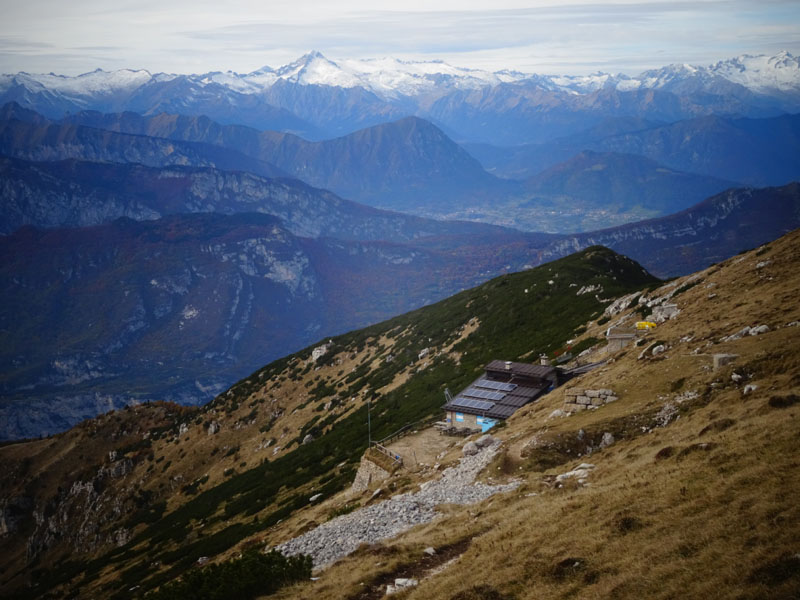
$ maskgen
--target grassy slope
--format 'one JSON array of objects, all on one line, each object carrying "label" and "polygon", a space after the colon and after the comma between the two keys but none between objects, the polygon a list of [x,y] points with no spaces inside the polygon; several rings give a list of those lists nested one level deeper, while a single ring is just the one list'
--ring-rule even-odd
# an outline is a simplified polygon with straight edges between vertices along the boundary
[{"label": "grassy slope", "polygon": [[[563,390],[557,390],[511,418],[496,434],[505,441],[505,450],[483,477],[497,479],[517,477],[524,481],[519,490],[472,507],[443,507],[443,518],[382,545],[363,549],[322,573],[318,582],[300,584],[278,596],[285,598],[380,598],[393,577],[418,577],[421,586],[399,597],[406,599],[550,598],[797,598],[800,594],[800,510],[796,501],[800,483],[796,444],[800,423],[800,352],[796,326],[786,326],[800,319],[796,293],[799,286],[800,231],[702,272],[690,288],[682,279],[652,293],[684,289],[673,298],[682,310],[679,316],[648,334],[647,342],[662,341],[668,350],[657,358],[637,359],[643,347],[624,349],[609,364],[570,383],[582,387],[610,387],[620,394],[619,402],[566,418],[547,418],[563,401]],[[431,545],[446,551],[460,542],[459,558],[436,574],[422,550]],[[554,486],[554,477],[586,461],[596,465],[585,488],[569,481],[562,487]],[[762,324],[770,326],[769,333],[733,341],[720,341],[741,328]],[[740,358],[716,372],[711,369],[713,353],[735,353]],[[597,443],[603,432],[613,432],[616,442],[602,451]],[[745,394],[746,384],[758,387]]]},{"label": "grassy slope", "polygon": [[[202,410],[185,410],[171,425],[152,432],[147,451],[127,451],[135,460],[134,471],[122,482],[108,482],[119,495],[144,497],[138,510],[112,523],[118,527],[121,521],[132,532],[132,540],[119,548],[77,559],[67,543],[55,544],[41,564],[40,587],[52,586],[74,573],[83,573],[83,581],[73,580],[71,590],[99,589],[104,596],[120,595],[137,583],[144,589],[179,575],[201,556],[217,556],[252,535],[270,535],[270,528],[307,504],[310,492],[329,497],[350,483],[357,462],[366,445],[366,398],[372,399],[373,438],[379,438],[412,421],[437,413],[442,405],[444,388],[461,389],[491,358],[534,359],[542,352],[557,351],[589,318],[598,316],[605,304],[592,294],[575,295],[580,286],[599,282],[604,288],[603,296],[609,298],[655,282],[636,263],[603,248],[593,248],[533,270],[496,279],[441,302],[372,327],[335,338],[332,351],[317,364],[309,363],[310,349],[274,363],[251,375]],[[213,420],[223,425],[219,434],[210,437],[204,429]],[[54,438],[60,444],[73,443],[78,433],[70,432]],[[11,588],[19,584],[27,571],[20,563],[23,575],[6,582]],[[63,476],[57,483],[68,490],[72,482]],[[309,432],[316,439],[306,446],[300,443]],[[177,434],[181,422],[189,427],[187,434]],[[417,358],[423,348],[430,348],[427,359]],[[103,448],[93,460],[105,460]],[[34,472],[43,456],[35,455]]]}]

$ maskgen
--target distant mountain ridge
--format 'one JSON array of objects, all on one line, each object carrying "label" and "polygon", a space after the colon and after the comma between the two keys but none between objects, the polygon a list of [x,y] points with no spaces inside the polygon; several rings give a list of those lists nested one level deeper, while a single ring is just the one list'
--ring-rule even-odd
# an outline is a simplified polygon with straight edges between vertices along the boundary
[{"label": "distant mountain ridge", "polygon": [[542,260],[550,260],[593,245],[603,245],[622,253],[629,253],[659,277],[669,277],[683,275],[723,260],[743,250],[754,248],[800,227],[800,181],[782,187],[757,189],[747,188],[729,190],[714,196],[690,208],[675,214],[609,229],[568,236],[552,243],[542,254]]},{"label": "distant mountain ridge", "polygon": [[534,144],[508,148],[473,145],[465,146],[491,173],[518,178],[531,177],[585,150],[640,155],[672,169],[753,185],[781,185],[800,178],[800,114],[786,115],[757,119],[708,116],[671,123],[655,123],[641,120],[613,119],[580,133],[541,144]]},{"label": "distant mountain ridge", "polygon": [[479,223],[437,221],[373,208],[343,199],[328,191],[314,188],[298,180],[265,178],[242,171],[224,171],[207,167],[174,166],[158,168],[141,165],[70,160],[54,162],[36,162],[0,157],[0,186],[4,201],[0,209],[0,233],[9,233],[24,225],[51,228],[65,226],[98,225],[123,216],[139,220],[150,220],[171,214],[210,212],[225,214],[256,212],[278,216],[293,234],[308,237],[333,237],[345,240],[376,240],[403,242],[429,236],[478,235],[513,238],[535,235]]},{"label": "distant mountain ridge", "polygon": [[379,125],[331,140],[312,142],[291,134],[256,130],[242,126],[221,125],[207,118],[163,114],[147,117],[132,113],[110,114],[79,112],[55,123],[12,102],[0,110],[0,153],[30,160],[48,160],[70,158],[142,163],[151,166],[181,164],[247,171],[268,177],[293,176],[317,187],[329,189],[344,197],[377,207],[414,212],[429,207],[442,212],[450,205],[496,200],[519,192],[521,186],[486,173],[483,166],[433,124],[413,116]]},{"label": "distant mountain ridge", "polygon": [[550,168],[526,180],[525,187],[528,192],[555,202],[567,204],[571,207],[585,205],[598,210],[624,212],[636,209],[659,215],[667,215],[692,206],[718,192],[736,186],[735,182],[668,169],[656,162],[638,155],[584,151],[566,161]]},{"label": "distant mountain ridge", "polygon": [[0,103],[15,101],[53,117],[86,109],[114,112],[130,110],[144,114],[171,112],[208,116],[224,124],[238,123],[258,128],[294,132],[310,139],[340,136],[363,128],[409,116],[419,116],[433,121],[459,140],[506,144],[542,141],[580,131],[610,116],[633,116],[672,121],[708,114],[763,116],[800,111],[800,60],[785,51],[771,57],[745,55],[706,67],[673,65],[632,77],[623,75],[555,76],[503,71],[497,73],[453,67],[441,62],[405,62],[394,59],[331,61],[318,52],[312,52],[279,69],[265,67],[248,74],[228,72],[182,75],[123,70],[108,73],[100,70],[74,77],[20,73],[0,76]]}]

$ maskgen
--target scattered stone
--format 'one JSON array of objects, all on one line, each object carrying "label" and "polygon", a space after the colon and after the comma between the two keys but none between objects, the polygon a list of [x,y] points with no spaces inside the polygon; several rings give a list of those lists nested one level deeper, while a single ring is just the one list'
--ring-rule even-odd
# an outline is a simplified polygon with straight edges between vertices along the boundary
[{"label": "scattered stone", "polygon": [[551,412],[548,418],[550,419],[554,418],[558,418],[566,416],[568,413],[560,409],[555,409],[555,410]]},{"label": "scattered stone", "polygon": [[744,387],[743,391],[743,395],[747,395],[753,392],[758,389],[758,386],[754,384],[749,384]]},{"label": "scattered stone", "polygon": [[762,261],[757,263],[756,265],[756,269],[761,269],[772,264],[772,260],[765,260],[767,261]]},{"label": "scattered stone", "polygon": [[660,304],[662,305],[652,307],[652,314],[648,316],[645,320],[661,324],[668,320],[675,318],[680,312],[676,304]]},{"label": "scattered stone", "polygon": [[207,429],[208,431],[208,435],[213,435],[219,432],[220,430],[220,426],[219,422],[215,420],[210,423],[209,424]]},{"label": "scattered stone", "polygon": [[769,332],[770,330],[769,326],[762,324],[762,325],[755,327],[751,328],[749,334],[749,335],[753,336],[758,335]]},{"label": "scattered stone", "polygon": [[464,446],[462,451],[465,456],[472,456],[478,453],[480,449],[478,445],[474,442],[467,442]]},{"label": "scattered stone", "polygon": [[562,483],[568,479],[573,478],[578,480],[579,484],[583,485],[591,470],[595,468],[595,465],[588,463],[581,463],[576,469],[556,476],[556,483]]},{"label": "scattered stone", "polygon": [[411,587],[414,587],[418,585],[418,580],[414,579],[400,578],[396,578],[394,584],[387,584],[387,589],[386,594],[389,595],[393,594]]},{"label": "scattered stone", "polygon": [[430,522],[440,514],[435,507],[440,504],[472,504],[480,502],[497,493],[510,491],[519,487],[519,482],[515,481],[502,485],[490,485],[474,482],[475,477],[495,458],[499,444],[495,444],[473,456],[464,456],[458,465],[444,470],[440,478],[429,483],[424,490],[400,494],[381,502],[372,503],[345,515],[339,516],[279,546],[279,550],[288,556],[301,553],[310,555],[316,567],[323,567],[354,551],[363,543],[372,543],[395,536],[419,524]]},{"label": "scattered stone", "polygon": [[307,434],[303,439],[302,444],[305,445],[311,443],[314,439],[314,438],[311,434]]},{"label": "scattered stone", "polygon": [[739,383],[743,378],[743,376],[735,372],[731,374],[731,380],[736,383]]},{"label": "scattered stone", "polygon": [[313,503],[314,502],[315,502],[320,498],[322,497],[322,494],[320,493],[314,495],[309,498],[309,502]]},{"label": "scattered stone", "polygon": [[209,557],[205,556],[202,556],[197,559],[196,563],[199,567],[200,566],[207,564],[209,561]]},{"label": "scattered stone", "polygon": [[610,446],[610,445],[614,444],[615,440],[614,435],[609,432],[605,432],[602,437],[600,444],[600,449],[605,448]]},{"label": "scattered stone", "polygon": [[428,547],[424,549],[424,553],[431,556],[436,554],[436,552],[435,548],[431,547]]},{"label": "scattered stone", "polygon": [[179,436],[182,436],[188,433],[189,428],[187,424],[182,422],[179,428]]},{"label": "scattered stone", "polygon": [[662,344],[660,344],[652,348],[651,353],[652,356],[656,356],[665,352],[666,350],[666,346]]},{"label": "scattered stone", "polygon": [[419,352],[418,357],[419,361],[420,360],[424,358],[427,357],[430,351],[429,348],[424,348],[423,350]]}]

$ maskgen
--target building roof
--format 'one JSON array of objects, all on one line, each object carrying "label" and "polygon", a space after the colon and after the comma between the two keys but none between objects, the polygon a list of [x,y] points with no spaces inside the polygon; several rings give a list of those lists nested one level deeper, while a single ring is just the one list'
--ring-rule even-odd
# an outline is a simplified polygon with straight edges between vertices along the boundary
[{"label": "building roof", "polygon": [[472,414],[494,418],[504,419],[539,396],[550,386],[551,382],[544,380],[545,376],[556,373],[556,369],[552,367],[510,362],[510,368],[506,369],[506,361],[495,360],[486,366],[486,373],[474,381],[444,406],[444,410]]},{"label": "building roof", "polygon": [[516,376],[539,378],[545,378],[552,375],[556,372],[556,368],[552,366],[538,365],[527,363],[497,360],[492,360],[485,368],[487,372],[497,372],[510,373]]}]

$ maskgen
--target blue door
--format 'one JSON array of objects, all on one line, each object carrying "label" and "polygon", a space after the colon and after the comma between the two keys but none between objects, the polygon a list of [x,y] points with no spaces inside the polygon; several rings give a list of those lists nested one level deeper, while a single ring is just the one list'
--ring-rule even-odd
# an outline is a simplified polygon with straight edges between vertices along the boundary
[{"label": "blue door", "polygon": [[481,425],[481,432],[485,432],[492,428],[497,422],[496,420],[490,419],[484,417],[482,420]]}]

